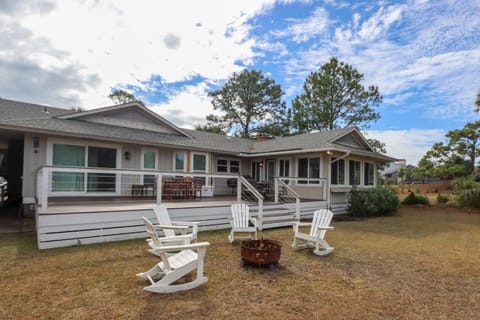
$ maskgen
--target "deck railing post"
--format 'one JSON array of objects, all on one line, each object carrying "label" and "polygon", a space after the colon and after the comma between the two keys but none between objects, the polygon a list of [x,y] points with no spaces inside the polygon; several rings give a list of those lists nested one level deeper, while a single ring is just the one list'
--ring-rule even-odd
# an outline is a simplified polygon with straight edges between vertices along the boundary
[{"label": "deck railing post", "polygon": [[46,210],[48,207],[49,184],[49,176],[50,170],[47,168],[42,168],[42,174],[41,193],[41,205],[43,210]]},{"label": "deck railing post", "polygon": [[300,219],[300,198],[297,197],[296,200],[296,214],[295,212],[296,220],[299,221]]},{"label": "deck railing post", "polygon": [[277,203],[279,202],[279,186],[278,179],[280,178],[276,177],[274,179],[274,202]]},{"label": "deck railing post", "polygon": [[157,192],[156,197],[156,202],[157,204],[161,204],[162,200],[162,174],[157,174],[156,185]]},{"label": "deck railing post", "polygon": [[241,202],[242,198],[242,185],[241,178],[242,177],[238,176],[237,181],[237,202]]},{"label": "deck railing post", "polygon": [[258,199],[258,210],[259,226],[259,230],[262,231],[263,229],[263,199]]}]

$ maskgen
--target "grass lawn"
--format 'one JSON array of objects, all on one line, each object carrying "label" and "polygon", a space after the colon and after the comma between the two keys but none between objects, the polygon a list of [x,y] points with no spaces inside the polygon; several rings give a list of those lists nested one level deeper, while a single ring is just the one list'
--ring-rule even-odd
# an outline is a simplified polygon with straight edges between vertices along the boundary
[{"label": "grass lawn", "polygon": [[199,238],[210,242],[204,271],[209,278],[208,284],[189,291],[171,294],[154,294],[143,291],[146,282],[135,277],[136,273],[148,270],[158,260],[146,251],[146,241],[138,240],[43,251],[37,251],[34,235],[0,235],[0,319],[336,319],[478,319],[480,312],[480,214],[449,208],[426,207],[422,208],[402,208],[397,216],[356,221],[344,221],[334,222],[336,229],[327,233],[327,241],[337,249],[331,255],[324,257],[314,256],[311,250],[294,252],[290,245],[293,233],[290,228],[265,231],[263,237],[281,240],[284,245],[279,269],[275,272],[256,268],[240,268],[240,247],[227,242],[228,230],[200,233]]}]

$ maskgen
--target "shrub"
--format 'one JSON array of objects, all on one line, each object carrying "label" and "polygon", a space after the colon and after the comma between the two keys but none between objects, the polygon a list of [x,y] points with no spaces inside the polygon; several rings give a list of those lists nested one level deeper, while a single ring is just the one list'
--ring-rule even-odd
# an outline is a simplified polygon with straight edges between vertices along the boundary
[{"label": "shrub", "polygon": [[411,192],[402,202],[402,204],[409,205],[420,204],[427,205],[429,204],[429,200],[427,197],[421,196],[416,196],[414,192]]},{"label": "shrub", "polygon": [[390,188],[372,188],[361,190],[353,189],[350,193],[350,202],[349,211],[351,215],[359,217],[392,215],[396,211],[399,205],[399,199],[397,193]]},{"label": "shrub", "polygon": [[442,204],[446,204],[448,202],[449,198],[447,195],[443,195],[439,193],[438,194],[436,199],[437,201],[437,203]]},{"label": "shrub", "polygon": [[474,177],[461,177],[463,178],[458,178],[452,181],[451,185],[454,193],[457,197],[458,204],[463,206],[480,207],[480,183],[476,182]]}]

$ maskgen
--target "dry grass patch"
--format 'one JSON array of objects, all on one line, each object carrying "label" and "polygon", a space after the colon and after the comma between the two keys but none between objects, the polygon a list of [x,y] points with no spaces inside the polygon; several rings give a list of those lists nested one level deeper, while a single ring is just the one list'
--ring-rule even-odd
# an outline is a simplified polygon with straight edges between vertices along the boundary
[{"label": "dry grass patch", "polygon": [[230,245],[227,240],[228,230],[200,233],[200,239],[211,242],[204,268],[210,282],[194,290],[179,293],[163,295],[144,292],[145,281],[135,278],[135,273],[147,270],[158,260],[146,252],[146,242],[140,240],[43,251],[36,250],[34,236],[2,235],[0,251],[0,319],[253,319],[320,319],[423,319],[475,319],[480,313],[480,215],[463,213],[456,209],[427,207],[423,208],[403,208],[397,216],[355,221],[335,222],[336,230],[327,234],[328,242],[336,247],[336,251],[327,257],[317,257],[307,250],[294,252],[290,245],[293,233],[289,228],[265,231],[265,238],[279,239],[284,245],[279,269],[275,272],[256,268],[240,268],[240,248],[238,244]]}]

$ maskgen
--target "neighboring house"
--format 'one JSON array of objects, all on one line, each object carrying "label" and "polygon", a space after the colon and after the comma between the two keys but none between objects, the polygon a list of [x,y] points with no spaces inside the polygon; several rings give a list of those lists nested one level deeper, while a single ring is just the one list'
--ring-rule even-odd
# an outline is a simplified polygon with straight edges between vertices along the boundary
[{"label": "neighboring house", "polygon": [[[245,139],[179,128],[167,120],[137,103],[129,103],[80,112],[0,99],[0,143],[7,145],[9,191],[11,195],[21,197],[25,206],[35,210],[39,248],[45,248],[139,237],[144,235],[141,219],[142,215],[151,216],[152,203],[166,201],[173,215],[180,218],[201,221],[203,230],[226,227],[230,204],[236,201],[250,202],[266,227],[286,225],[294,218],[301,218],[319,206],[329,207],[338,213],[346,210],[348,193],[353,185],[372,188],[375,184],[377,163],[386,163],[397,160],[374,151],[357,128],[350,128],[265,140]],[[188,201],[174,199],[171,192],[165,201],[167,182],[173,177],[195,179],[201,186]]]},{"label": "neighboring house", "polygon": [[406,166],[406,160],[402,159],[399,159],[398,161],[390,163],[380,172],[380,176],[385,180],[389,181],[393,183],[398,183],[402,180],[398,177],[398,173],[401,168],[405,168]]}]

